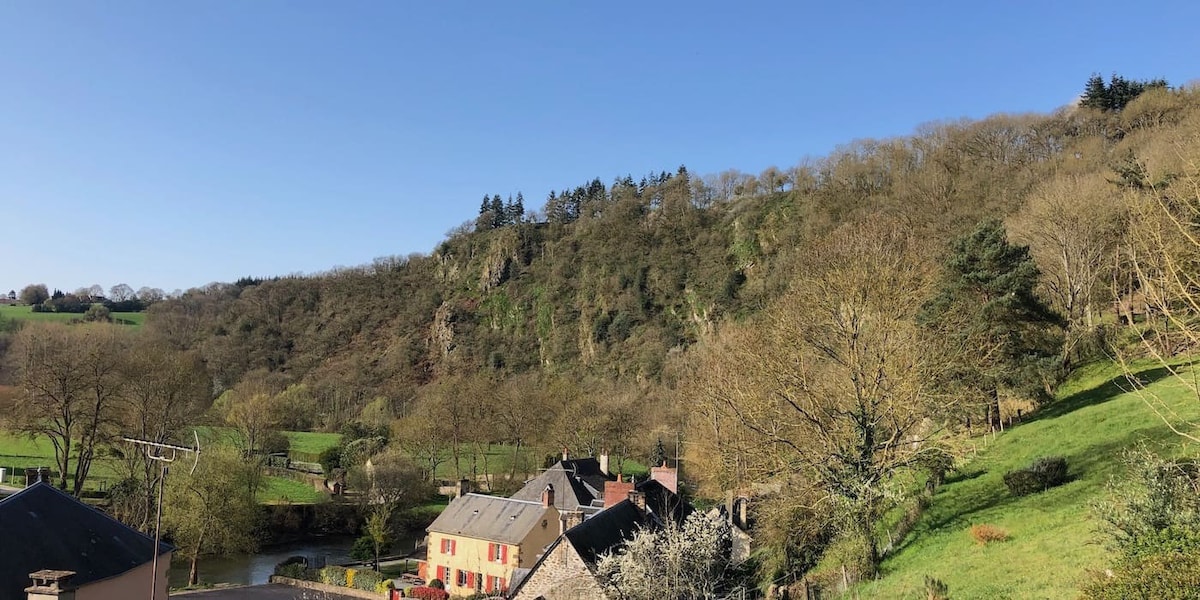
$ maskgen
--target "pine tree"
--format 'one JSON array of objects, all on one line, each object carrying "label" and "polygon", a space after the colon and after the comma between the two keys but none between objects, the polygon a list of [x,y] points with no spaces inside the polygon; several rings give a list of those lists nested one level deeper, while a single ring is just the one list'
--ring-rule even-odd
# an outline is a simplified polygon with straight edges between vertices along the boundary
[{"label": "pine tree", "polygon": [[492,227],[497,228],[502,227],[505,223],[505,214],[503,202],[499,194],[495,194],[490,201],[490,208],[492,219]]},{"label": "pine tree", "polygon": [[988,422],[995,428],[1000,428],[999,392],[1002,387],[1029,397],[1042,396],[1045,380],[1053,373],[1061,343],[1060,329],[1064,321],[1034,294],[1040,274],[1028,246],[1010,244],[1003,224],[998,219],[982,222],[974,231],[952,242],[939,295],[923,311],[921,320],[954,342],[950,345],[961,350],[956,384],[975,389],[986,397]]}]

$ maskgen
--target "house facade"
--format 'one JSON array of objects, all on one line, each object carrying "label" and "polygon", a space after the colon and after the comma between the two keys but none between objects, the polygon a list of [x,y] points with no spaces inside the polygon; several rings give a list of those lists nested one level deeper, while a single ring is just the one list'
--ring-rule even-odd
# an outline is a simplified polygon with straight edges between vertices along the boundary
[{"label": "house facade", "polygon": [[424,580],[440,579],[451,596],[467,596],[478,592],[495,593],[509,590],[515,569],[530,569],[546,549],[560,534],[564,526],[560,513],[555,506],[555,490],[549,485],[537,501],[522,500],[474,494],[467,494],[455,499],[427,529],[427,559],[420,567],[420,575]]}]

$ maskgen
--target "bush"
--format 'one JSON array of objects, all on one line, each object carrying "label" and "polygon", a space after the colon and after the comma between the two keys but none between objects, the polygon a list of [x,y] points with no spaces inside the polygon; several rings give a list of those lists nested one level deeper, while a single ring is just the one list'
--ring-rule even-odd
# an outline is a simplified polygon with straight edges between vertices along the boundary
[{"label": "bush", "polygon": [[444,583],[439,579],[434,578],[428,582],[428,587],[441,590],[445,589]]},{"label": "bush", "polygon": [[1167,553],[1150,556],[1121,565],[1111,576],[1097,572],[1083,587],[1083,598],[1091,600],[1124,600],[1132,598],[1152,598],[1156,600],[1195,600],[1200,594],[1200,554]]},{"label": "bush", "polygon": [[949,600],[948,586],[942,581],[927,575],[923,578],[927,597],[928,600]]},{"label": "bush", "polygon": [[991,542],[1001,542],[1009,540],[1009,533],[1004,529],[995,525],[985,524],[978,524],[970,527],[970,533],[977,543],[981,545],[985,545]]},{"label": "bush", "polygon": [[386,587],[380,590],[380,585],[390,581],[390,579],[386,579],[378,572],[367,570],[361,570],[356,573],[351,587],[362,590],[371,592],[378,591],[386,591]]},{"label": "bush", "polygon": [[306,567],[303,563],[282,563],[276,566],[275,571],[275,575],[296,579],[304,580],[311,578]]},{"label": "bush", "polygon": [[318,571],[318,580],[322,583],[330,585],[335,585],[345,587],[347,584],[347,569],[339,566],[328,566]]},{"label": "bush", "polygon": [[[436,588],[429,586],[416,586],[408,589],[408,597],[426,600],[448,600],[449,594],[444,589]],[[438,580],[432,580],[440,583]]]},{"label": "bush", "polygon": [[1005,484],[1013,495],[1023,496],[1042,491],[1062,484],[1067,481],[1068,469],[1066,459],[1062,457],[1045,457],[1038,459],[1027,467],[1006,473],[1003,478]]}]

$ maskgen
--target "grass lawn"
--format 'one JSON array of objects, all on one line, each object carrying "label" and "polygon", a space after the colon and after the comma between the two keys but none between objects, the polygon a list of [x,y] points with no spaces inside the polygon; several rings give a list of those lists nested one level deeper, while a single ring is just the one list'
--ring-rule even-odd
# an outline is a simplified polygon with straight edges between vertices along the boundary
[{"label": "grass lawn", "polygon": [[315,457],[325,450],[338,445],[341,441],[342,435],[337,433],[299,432],[290,432],[283,432],[290,442],[289,454],[293,454],[293,459],[306,460],[305,456]]},{"label": "grass lawn", "polygon": [[[937,492],[932,504],[897,552],[882,564],[883,578],[857,587],[858,598],[925,598],[923,579],[926,575],[945,581],[953,598],[1074,598],[1087,569],[1104,569],[1111,559],[1091,505],[1106,497],[1105,483],[1122,472],[1121,452],[1142,443],[1167,455],[1183,452],[1183,439],[1173,434],[1136,394],[1123,391],[1129,386],[1117,364],[1099,363],[1080,368],[1061,389],[1058,398],[1025,423],[1001,435],[987,445]],[[1010,496],[1002,480],[1003,473],[1050,454],[1067,457],[1071,481],[1060,487],[1021,498]],[[1138,376],[1185,419],[1200,419],[1200,404],[1161,368],[1146,363]],[[979,547],[966,531],[971,525],[984,523],[1001,526],[1010,532],[1011,540]]]},{"label": "grass lawn", "polygon": [[[23,305],[0,305],[0,318],[7,319],[37,321],[49,321],[68,322],[75,319],[82,319],[84,315],[73,313],[33,312],[31,306]],[[114,322],[126,321],[135,326],[141,326],[145,320],[145,312],[114,312],[110,315]]]},{"label": "grass lawn", "polygon": [[[48,467],[53,471],[57,471],[53,445],[47,438],[30,439],[26,436],[0,431],[0,467],[7,469],[4,483],[12,483],[19,486],[24,486],[24,469],[32,467]],[[95,490],[115,483],[117,476],[113,465],[105,460],[101,459],[93,462],[85,486],[86,490]],[[72,470],[74,467],[74,460],[72,460]]]},{"label": "grass lawn", "polygon": [[318,491],[311,485],[298,481],[282,477],[264,476],[264,487],[259,491],[258,498],[260,503],[267,504],[278,504],[282,503],[299,504],[311,504],[323,502],[329,499],[326,495]]}]

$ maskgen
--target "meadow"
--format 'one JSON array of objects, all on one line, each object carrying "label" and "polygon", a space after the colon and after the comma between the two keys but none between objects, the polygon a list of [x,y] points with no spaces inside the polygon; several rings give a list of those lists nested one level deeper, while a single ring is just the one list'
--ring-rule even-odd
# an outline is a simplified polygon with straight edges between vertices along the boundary
[{"label": "meadow", "polygon": [[[1108,497],[1107,482],[1123,472],[1122,452],[1142,445],[1169,456],[1189,451],[1181,437],[1174,435],[1136,393],[1129,392],[1130,386],[1119,366],[1108,362],[1083,366],[1061,388],[1057,398],[1031,419],[992,439],[980,438],[978,454],[960,467],[936,493],[930,506],[896,552],[883,562],[881,579],[858,586],[855,592],[859,598],[926,598],[924,579],[927,575],[947,583],[951,598],[1073,598],[1089,571],[1106,569],[1111,558],[1094,506]],[[1012,497],[1002,481],[1005,472],[1028,465],[1033,459],[1053,455],[1067,457],[1070,481],[1060,487],[1023,497]],[[1136,375],[1185,419],[1200,420],[1200,402],[1159,365],[1142,364]],[[971,525],[990,524],[1007,529],[1010,540],[978,545],[968,532]]]},{"label": "meadow", "polygon": [[[82,320],[85,315],[76,313],[33,312],[31,306],[25,305],[0,305],[0,319],[6,319],[32,321],[70,322],[74,320]],[[110,315],[114,323],[130,324],[136,326],[144,325],[145,317],[145,312],[114,312]]]}]

